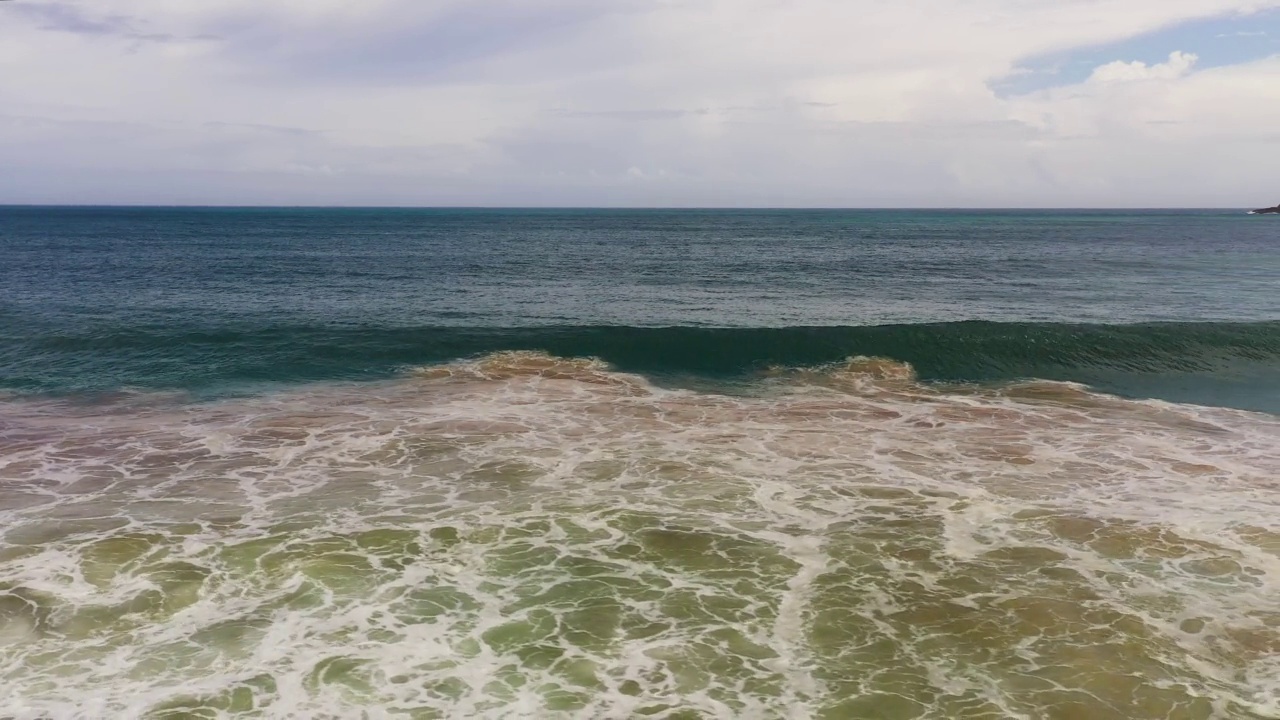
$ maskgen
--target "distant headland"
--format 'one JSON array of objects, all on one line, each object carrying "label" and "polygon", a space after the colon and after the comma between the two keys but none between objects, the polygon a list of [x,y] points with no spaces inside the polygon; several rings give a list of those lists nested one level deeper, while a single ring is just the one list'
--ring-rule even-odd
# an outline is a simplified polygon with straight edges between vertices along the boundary
[{"label": "distant headland", "polygon": [[1274,207],[1253,210],[1248,214],[1280,214],[1280,204]]}]

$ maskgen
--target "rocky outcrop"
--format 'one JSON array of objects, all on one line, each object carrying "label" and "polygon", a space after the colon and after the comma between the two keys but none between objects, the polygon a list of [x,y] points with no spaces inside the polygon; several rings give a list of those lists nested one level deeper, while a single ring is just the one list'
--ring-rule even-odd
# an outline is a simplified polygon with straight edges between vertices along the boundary
[{"label": "rocky outcrop", "polygon": [[1276,205],[1278,206],[1267,208],[1259,209],[1251,211],[1251,214],[1276,214],[1280,215],[1280,205]]}]

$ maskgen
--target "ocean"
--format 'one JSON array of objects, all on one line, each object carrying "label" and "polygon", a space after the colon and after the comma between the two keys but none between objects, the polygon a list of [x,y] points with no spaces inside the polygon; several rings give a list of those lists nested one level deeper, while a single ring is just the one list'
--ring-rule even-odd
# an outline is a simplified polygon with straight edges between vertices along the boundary
[{"label": "ocean", "polygon": [[0,208],[0,718],[664,718],[1159,720],[1280,717],[1280,221],[1223,211],[777,211]]}]

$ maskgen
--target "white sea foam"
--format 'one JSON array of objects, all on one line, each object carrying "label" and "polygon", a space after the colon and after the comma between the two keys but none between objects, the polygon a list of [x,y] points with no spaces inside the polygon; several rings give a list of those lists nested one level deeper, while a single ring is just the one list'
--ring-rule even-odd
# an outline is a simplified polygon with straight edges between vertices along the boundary
[{"label": "white sea foam", "polygon": [[997,389],[922,387],[903,368],[864,359],[820,371],[775,371],[748,396],[665,390],[588,361],[563,361],[528,353],[500,355],[379,384],[322,386],[252,399],[192,405],[169,398],[85,407],[11,399],[0,404],[6,449],[0,457],[0,607],[0,715],[21,718],[190,717],[721,717],[725,718],[944,717],[1280,717],[1280,495],[1280,420],[1243,412],[1116,399],[1064,384],[1036,383]]}]

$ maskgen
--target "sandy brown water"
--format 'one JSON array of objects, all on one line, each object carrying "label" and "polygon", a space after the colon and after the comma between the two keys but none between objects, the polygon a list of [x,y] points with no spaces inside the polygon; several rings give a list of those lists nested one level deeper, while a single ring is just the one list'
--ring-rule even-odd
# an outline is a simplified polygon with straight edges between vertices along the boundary
[{"label": "sandy brown water", "polygon": [[592,361],[507,352],[368,384],[319,384],[246,399],[191,403],[176,395],[126,394],[84,402],[0,398],[0,715],[21,718],[482,717],[1161,719],[1280,718],[1280,419],[1262,414],[1108,397],[1060,382],[948,387],[919,384],[904,364],[865,358],[830,367],[774,371],[722,393],[664,389]]}]

